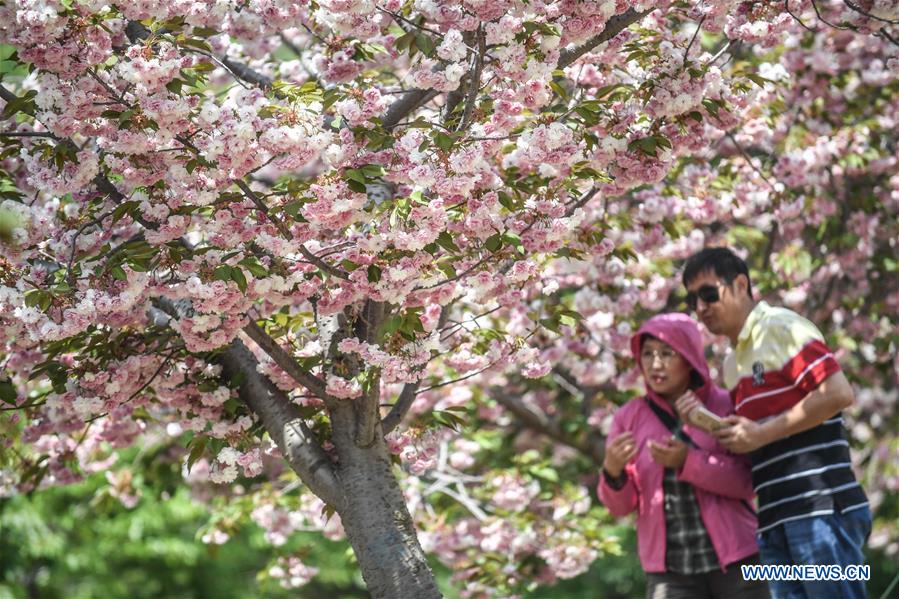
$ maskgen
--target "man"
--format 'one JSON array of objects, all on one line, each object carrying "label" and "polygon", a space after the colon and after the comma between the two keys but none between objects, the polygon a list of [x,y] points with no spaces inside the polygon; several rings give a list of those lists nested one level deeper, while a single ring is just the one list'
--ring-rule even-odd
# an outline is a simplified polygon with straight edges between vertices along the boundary
[{"label": "man", "polygon": [[[715,432],[720,442],[734,453],[748,453],[752,462],[753,485],[758,498],[759,546],[763,564],[864,565],[862,548],[870,532],[871,516],[866,496],[851,470],[848,442],[842,424],[841,411],[854,403],[853,390],[816,326],[792,311],[753,300],[747,264],[727,248],[705,248],[687,260],[683,276],[688,306],[712,333],[727,336],[733,349],[724,362],[724,383],[730,390],[736,414],[726,418],[727,427]],[[865,597],[864,581],[770,581],[772,596],[796,598]],[[678,408],[686,420],[697,401],[688,396],[681,399]]]}]

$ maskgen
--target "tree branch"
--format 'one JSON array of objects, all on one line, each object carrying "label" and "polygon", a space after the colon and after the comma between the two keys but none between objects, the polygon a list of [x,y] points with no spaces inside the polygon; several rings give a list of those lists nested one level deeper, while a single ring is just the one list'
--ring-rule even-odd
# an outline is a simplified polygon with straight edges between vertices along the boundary
[{"label": "tree branch", "polygon": [[382,428],[385,435],[394,430],[405,417],[415,399],[420,384],[420,380],[413,383],[406,383],[403,388],[396,402],[382,422]]},{"label": "tree branch", "polygon": [[597,46],[609,40],[632,24],[638,21],[655,9],[651,8],[644,11],[638,12],[633,9],[629,9],[623,13],[615,16],[609,19],[603,31],[580,46],[570,49],[563,50],[560,54],[557,66],[558,69],[562,69],[571,64],[583,55],[592,50]]},{"label": "tree branch", "polygon": [[[355,430],[354,441],[357,447],[364,448],[370,447],[377,441],[378,427],[380,420],[380,375],[378,371],[370,370],[368,374],[375,379],[369,381],[369,390],[364,395],[353,402],[355,421]],[[384,303],[369,299],[365,302],[362,312],[356,319],[353,334],[368,343],[377,343],[379,339],[379,333],[386,309]],[[364,368],[365,364],[357,364],[356,368]]]},{"label": "tree branch", "polygon": [[702,25],[705,20],[707,15],[703,15],[699,22],[698,21],[697,27],[692,37],[685,50],[682,68],[686,69],[689,53],[697,37],[701,30]]},{"label": "tree branch", "polygon": [[303,245],[299,248],[302,255],[311,263],[319,267],[322,271],[339,278],[348,279],[349,275],[344,271],[328,264],[323,260],[314,254]]},{"label": "tree branch", "polygon": [[258,372],[256,359],[246,346],[239,339],[235,339],[229,348],[219,359],[223,367],[223,374],[232,381],[239,375],[244,376],[239,388],[239,396],[262,421],[265,428],[290,465],[312,492],[339,512],[343,509],[345,502],[336,472],[313,432],[301,418],[298,411],[285,394],[281,391],[265,376]]},{"label": "tree branch", "polygon": [[269,221],[273,223],[278,230],[286,239],[291,240],[293,237],[289,230],[283,222],[276,218],[269,212],[268,208],[259,196],[241,179],[235,179],[234,182],[247,198],[251,200],[256,206],[266,217]]},{"label": "tree branch", "polygon": [[[224,353],[216,358],[223,367],[223,374],[228,381],[243,378],[239,388],[239,396],[249,409],[261,419],[264,427],[292,468],[315,494],[338,511],[342,509],[344,502],[335,470],[313,433],[303,421],[297,409],[287,396],[266,377],[258,371],[258,361],[240,339],[235,339]],[[167,327],[173,318],[181,318],[189,316],[192,310],[189,300],[179,302],[159,297],[156,301],[159,307],[150,307],[147,312],[150,321],[154,326]],[[251,321],[249,334],[264,350],[263,344],[277,344],[263,332],[258,342],[251,333],[255,323]]]},{"label": "tree branch", "polygon": [[601,444],[588,445],[577,442],[560,427],[558,423],[548,418],[545,414],[539,413],[529,407],[519,398],[509,395],[502,389],[493,386],[490,391],[490,396],[516,416],[526,426],[578,451],[593,460],[598,467],[603,463],[604,449]]},{"label": "tree branch", "polygon": [[298,383],[304,386],[321,399],[327,402],[336,400],[327,394],[325,382],[313,375],[299,365],[295,359],[286,351],[253,320],[242,329],[275,363]]},{"label": "tree branch", "polygon": [[25,131],[23,132],[0,132],[0,137],[25,137],[48,138],[59,140],[56,136],[48,132],[43,132]]},{"label": "tree branch", "polygon": [[479,26],[476,35],[477,44],[474,71],[469,82],[469,87],[468,94],[461,121],[458,127],[459,132],[465,130],[471,118],[479,89],[484,58],[486,53],[486,41],[483,26]]},{"label": "tree branch", "polygon": [[411,112],[428,102],[437,96],[439,92],[432,89],[428,90],[418,89],[414,89],[406,92],[390,106],[382,119],[382,124],[385,129],[391,129],[394,127]]},{"label": "tree branch", "polygon": [[577,209],[582,207],[592,199],[599,190],[597,187],[593,187],[586,192],[567,209],[565,213],[566,218],[570,217]]},{"label": "tree branch", "polygon": [[899,25],[899,20],[893,20],[880,17],[869,12],[862,8],[861,6],[850,0],[844,0],[843,3],[852,10],[861,14],[873,20],[888,24]]}]

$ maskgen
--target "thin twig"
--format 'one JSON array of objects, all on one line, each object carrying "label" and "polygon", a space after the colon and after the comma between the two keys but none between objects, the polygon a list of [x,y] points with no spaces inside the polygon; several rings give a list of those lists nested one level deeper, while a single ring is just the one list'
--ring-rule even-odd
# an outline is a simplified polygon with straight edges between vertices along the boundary
[{"label": "thin twig", "polygon": [[727,131],[726,135],[738,150],[750,166],[765,182],[772,190],[777,191],[776,187],[754,163],[752,159],[741,145],[736,140],[733,134]]},{"label": "thin twig", "polygon": [[698,23],[695,31],[690,41],[685,50],[684,54],[683,65],[682,69],[686,69],[689,53],[697,37],[701,30],[702,25],[708,15],[704,14]]},{"label": "thin twig", "polygon": [[345,279],[349,279],[349,274],[346,272],[327,263],[319,257],[314,254],[303,245],[301,245],[299,249],[303,256],[311,263],[319,267],[323,271],[339,278]]},{"label": "thin twig", "polygon": [[813,7],[817,17],[820,21],[831,27],[842,30],[849,30],[854,28],[847,26],[841,26],[830,22],[823,18],[815,0],[810,0]]},{"label": "thin twig", "polygon": [[811,28],[804,23],[799,16],[793,13],[790,8],[789,4],[790,0],[784,0],[785,10],[798,24],[808,31],[813,33],[817,33],[817,31]]},{"label": "thin twig", "polygon": [[705,66],[707,67],[713,64],[734,44],[734,40],[729,39],[725,45],[713,56]]},{"label": "thin twig", "polygon": [[254,192],[250,188],[242,179],[235,179],[234,182],[247,198],[251,200],[261,212],[265,215],[268,220],[273,223],[280,233],[288,240],[292,240],[293,236],[283,222],[276,218],[270,212],[268,208],[259,196]]},{"label": "thin twig", "polygon": [[854,11],[855,11],[871,19],[881,22],[893,25],[899,25],[899,20],[894,20],[883,18],[866,11],[860,6],[856,4],[850,0],[843,0],[844,4]]},{"label": "thin twig", "polygon": [[589,191],[585,193],[575,202],[566,210],[565,217],[570,217],[578,208],[582,207],[592,199],[599,190],[598,188],[594,186]]},{"label": "thin twig", "polygon": [[71,250],[66,270],[66,278],[72,281],[72,268],[77,246],[77,240],[79,237],[87,227],[101,223],[107,217],[112,214],[113,210],[110,210],[94,219],[83,224],[76,232],[73,237]]},{"label": "thin twig", "polygon": [[379,6],[376,9],[391,16],[401,27],[405,31],[407,30],[402,25],[403,22],[422,31],[434,34],[435,35],[442,39],[444,35],[438,31],[425,27],[414,22],[399,14]]}]

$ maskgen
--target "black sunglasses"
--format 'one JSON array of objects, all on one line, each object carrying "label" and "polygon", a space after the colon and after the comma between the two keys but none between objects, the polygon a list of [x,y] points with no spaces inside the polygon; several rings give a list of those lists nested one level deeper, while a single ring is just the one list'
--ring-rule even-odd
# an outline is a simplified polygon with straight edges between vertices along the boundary
[{"label": "black sunglasses", "polygon": [[695,311],[697,307],[697,302],[699,298],[706,304],[717,303],[720,299],[718,286],[708,285],[703,285],[696,290],[696,292],[689,292],[686,296],[686,304],[691,311]]}]

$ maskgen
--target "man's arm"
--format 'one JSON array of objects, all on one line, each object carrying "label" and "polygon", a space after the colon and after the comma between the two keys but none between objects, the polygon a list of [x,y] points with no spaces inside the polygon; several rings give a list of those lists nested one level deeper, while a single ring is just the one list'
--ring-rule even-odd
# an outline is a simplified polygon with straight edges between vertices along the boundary
[{"label": "man's arm", "polygon": [[800,401],[780,414],[761,424],[740,416],[730,416],[725,419],[731,426],[714,433],[720,442],[731,451],[738,453],[746,453],[781,439],[812,428],[819,425],[854,403],[854,395],[851,386],[842,371],[837,371],[826,379],[815,389],[811,391]]}]

